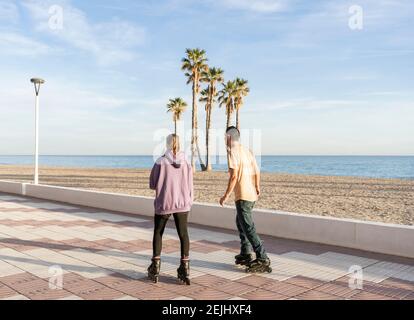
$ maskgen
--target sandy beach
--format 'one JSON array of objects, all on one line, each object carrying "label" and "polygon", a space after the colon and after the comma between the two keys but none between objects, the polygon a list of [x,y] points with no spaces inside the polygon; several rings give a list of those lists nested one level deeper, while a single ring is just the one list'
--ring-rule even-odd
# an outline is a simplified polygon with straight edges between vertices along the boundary
[{"label": "sandy beach", "polygon": [[[354,178],[350,177],[314,176],[262,173],[262,195],[257,204],[258,208],[272,209],[299,213],[393,223],[410,225],[414,224],[414,180]],[[153,191],[149,190],[148,185],[149,169],[97,169],[40,167],[40,183],[45,184],[136,195],[153,196]],[[227,181],[227,172],[214,172],[206,173],[198,172],[194,177],[196,201],[203,202],[216,203],[225,190]],[[31,181],[33,171],[32,167],[1,165],[0,170],[0,180]]]}]

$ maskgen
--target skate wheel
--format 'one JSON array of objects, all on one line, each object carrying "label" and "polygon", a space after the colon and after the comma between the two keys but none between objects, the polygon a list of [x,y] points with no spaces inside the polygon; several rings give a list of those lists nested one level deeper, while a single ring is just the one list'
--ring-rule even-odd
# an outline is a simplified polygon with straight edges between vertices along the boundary
[{"label": "skate wheel", "polygon": [[272,268],[270,268],[266,271],[269,273],[272,273]]}]

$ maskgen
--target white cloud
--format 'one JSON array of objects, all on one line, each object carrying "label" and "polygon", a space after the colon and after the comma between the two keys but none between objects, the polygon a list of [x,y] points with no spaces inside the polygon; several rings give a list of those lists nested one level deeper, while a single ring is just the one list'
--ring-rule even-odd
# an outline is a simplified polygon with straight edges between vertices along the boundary
[{"label": "white cloud", "polygon": [[11,0],[0,0],[0,25],[3,24],[10,24],[10,23],[14,24],[18,22],[19,18],[19,14],[17,6],[12,2],[9,1]]},{"label": "white cloud", "polygon": [[36,41],[22,35],[14,33],[7,32],[5,33],[0,33],[0,54],[14,55],[23,56],[34,56],[46,54],[50,52],[51,48],[43,43]]},{"label": "white cloud", "polygon": [[283,0],[222,0],[218,2],[228,8],[246,10],[264,13],[269,13],[278,12],[286,9],[287,5],[287,2]]},{"label": "white cloud", "polygon": [[263,102],[256,104],[256,108],[246,112],[257,112],[254,110],[261,110],[262,112],[267,111],[265,112],[283,109],[308,110],[330,109],[339,108],[359,107],[369,105],[367,101],[362,100],[330,99],[300,98],[302,99],[295,99],[275,101]]},{"label": "white cloud", "polygon": [[[108,22],[98,23],[94,23],[89,20],[84,12],[71,5],[69,1],[62,1],[48,0],[44,1],[34,0],[26,0],[23,4],[28,11],[35,23],[36,30],[39,32],[46,32],[55,37],[59,40],[73,47],[84,51],[92,55],[97,59],[99,64],[107,65],[130,61],[136,56],[136,47],[144,43],[145,37],[145,29],[126,21],[115,19]],[[48,9],[53,5],[58,5],[62,7],[63,11],[63,24],[61,29],[52,30],[49,25],[50,14]]]},{"label": "white cloud", "polygon": [[[117,93],[109,93],[101,89],[88,87],[46,74],[46,83],[42,86],[40,94],[40,120],[41,154],[125,154],[138,153],[151,154],[153,146],[153,132],[163,125],[171,127],[171,116],[165,112],[165,104],[168,100],[168,96],[150,99],[135,93],[127,96]],[[2,123],[0,127],[0,135],[2,139],[0,146],[0,154],[30,154],[33,148],[34,100],[34,89],[25,72],[13,74],[9,77],[0,80],[0,95],[2,99],[0,106],[0,112]],[[168,123],[159,119],[165,119]]]}]

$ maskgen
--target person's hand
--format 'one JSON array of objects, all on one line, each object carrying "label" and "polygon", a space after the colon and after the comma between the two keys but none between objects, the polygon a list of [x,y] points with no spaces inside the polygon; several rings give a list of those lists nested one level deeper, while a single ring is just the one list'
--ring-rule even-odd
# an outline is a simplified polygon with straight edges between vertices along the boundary
[{"label": "person's hand", "polygon": [[220,198],[219,202],[221,206],[224,206],[224,203],[228,200],[228,196],[226,195],[225,195],[221,198]]},{"label": "person's hand", "polygon": [[258,197],[262,194],[261,193],[260,187],[257,186],[256,188],[256,192]]}]

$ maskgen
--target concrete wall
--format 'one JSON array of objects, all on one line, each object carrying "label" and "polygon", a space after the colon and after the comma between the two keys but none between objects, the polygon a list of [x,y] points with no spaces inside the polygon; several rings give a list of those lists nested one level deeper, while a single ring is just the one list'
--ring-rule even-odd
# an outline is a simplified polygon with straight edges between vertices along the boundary
[{"label": "concrete wall", "polygon": [[[370,222],[348,219],[341,219],[268,210],[255,210],[255,221],[258,231],[262,234],[279,237],[353,248],[375,252],[397,255],[414,258],[414,226],[407,226]],[[80,190],[61,187],[4,182],[0,181],[0,192],[19,194],[24,194],[24,189],[27,196],[121,212],[151,216],[153,215],[153,198]],[[235,223],[235,209],[231,207],[222,207],[218,205],[195,203],[190,216],[190,222],[208,226],[219,227],[231,230],[236,230]]]},{"label": "concrete wall", "polygon": [[5,181],[0,181],[0,192],[4,192],[14,194],[23,194],[23,184],[21,183]]}]

